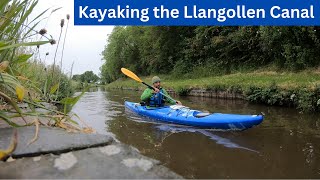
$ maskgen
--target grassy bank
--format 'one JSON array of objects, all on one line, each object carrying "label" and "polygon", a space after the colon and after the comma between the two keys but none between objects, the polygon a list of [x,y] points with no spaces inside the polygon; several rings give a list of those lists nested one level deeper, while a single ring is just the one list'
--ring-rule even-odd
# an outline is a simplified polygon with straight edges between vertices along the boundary
[{"label": "grassy bank", "polygon": [[[307,71],[296,73],[265,71],[263,72],[243,73],[239,73],[228,75],[191,79],[174,79],[167,75],[159,75],[162,80],[162,86],[180,95],[188,95],[189,92],[194,89],[201,89],[209,91],[226,91],[232,93],[240,93],[249,101],[257,103],[261,103],[270,105],[289,106],[294,107],[302,111],[320,111],[320,71]],[[130,79],[120,79],[107,85],[107,88],[115,89],[132,88],[142,90],[146,87],[145,86]],[[144,81],[150,83],[152,76],[140,78]]]}]

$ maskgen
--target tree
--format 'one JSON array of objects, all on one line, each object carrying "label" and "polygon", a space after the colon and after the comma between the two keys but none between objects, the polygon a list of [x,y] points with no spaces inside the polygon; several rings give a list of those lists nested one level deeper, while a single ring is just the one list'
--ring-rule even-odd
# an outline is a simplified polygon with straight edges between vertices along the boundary
[{"label": "tree", "polygon": [[73,75],[72,80],[79,81],[81,81],[81,75]]},{"label": "tree", "polygon": [[320,28],[311,26],[307,27],[292,27],[288,26],[282,27],[254,26],[200,26],[194,27],[172,26],[130,26],[122,27],[118,26],[113,30],[108,39],[108,43],[102,53],[105,62],[101,68],[100,67],[102,82],[109,83],[125,76],[119,71],[123,66],[142,76],[147,76],[153,74],[170,74],[177,77],[212,76],[231,73],[238,71],[248,71],[269,66],[291,71],[302,70],[308,68],[317,67],[320,63]]},{"label": "tree", "polygon": [[72,78],[72,79],[77,81],[91,83],[96,82],[100,79],[99,78],[95,73],[94,75],[93,71],[86,71],[86,72],[80,75],[74,75]]}]

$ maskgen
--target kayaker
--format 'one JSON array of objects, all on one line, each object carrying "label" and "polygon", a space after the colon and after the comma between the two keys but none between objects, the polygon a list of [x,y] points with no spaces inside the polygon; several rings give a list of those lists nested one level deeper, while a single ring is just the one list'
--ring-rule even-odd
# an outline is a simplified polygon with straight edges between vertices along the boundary
[{"label": "kayaker", "polygon": [[[152,83],[155,90],[149,88],[145,89],[142,95],[141,96],[141,100],[147,104],[145,105],[156,107],[160,107],[165,105],[165,103],[167,103],[171,105],[175,105],[176,104],[181,105],[183,104],[179,101],[175,101],[169,96],[169,95],[164,88],[161,87],[161,81],[159,77],[158,76],[154,76],[152,79]],[[165,95],[170,97],[170,98],[168,98],[161,94],[165,94]]]}]

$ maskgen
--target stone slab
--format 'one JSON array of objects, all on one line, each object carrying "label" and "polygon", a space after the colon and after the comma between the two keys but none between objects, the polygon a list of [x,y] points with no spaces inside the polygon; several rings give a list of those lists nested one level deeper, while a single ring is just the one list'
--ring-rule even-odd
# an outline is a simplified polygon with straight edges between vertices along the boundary
[{"label": "stone slab", "polygon": [[[115,141],[111,136],[95,134],[75,133],[70,133],[64,130],[58,128],[40,127],[39,130],[38,138],[34,143],[28,144],[34,137],[35,133],[35,126],[31,126],[29,127],[16,128],[18,132],[18,141],[16,150],[13,152],[12,157],[16,158],[28,156],[33,156],[41,154],[53,153],[57,153],[68,152],[72,150],[84,149],[87,148],[108,145]],[[5,149],[10,143],[11,138],[13,133],[13,128],[2,128],[0,131],[0,149]]]},{"label": "stone slab", "polygon": [[95,178],[104,179],[178,179],[182,179],[182,177],[159,164],[159,161],[154,160],[141,155],[138,151],[131,147],[123,144],[114,144],[96,148],[91,148],[83,150],[74,151],[58,155],[49,154],[36,157],[29,157],[15,160],[11,162],[0,162],[0,178],[26,178],[30,179],[37,178],[46,179],[57,178],[61,179],[74,178],[97,179]]}]

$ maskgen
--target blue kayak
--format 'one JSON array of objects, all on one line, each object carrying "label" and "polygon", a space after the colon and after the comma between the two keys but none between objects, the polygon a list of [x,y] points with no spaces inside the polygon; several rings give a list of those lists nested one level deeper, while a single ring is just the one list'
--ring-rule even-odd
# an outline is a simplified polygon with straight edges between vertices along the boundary
[{"label": "blue kayak", "polygon": [[168,123],[198,127],[203,128],[207,128],[231,130],[242,130],[247,129],[260,124],[263,120],[264,116],[262,114],[256,115],[227,114],[219,113],[205,113],[197,110],[193,110],[185,106],[179,105],[174,105],[161,107],[157,108],[145,106],[143,106],[139,103],[125,101],[125,107],[138,114],[144,116],[160,121]]}]

